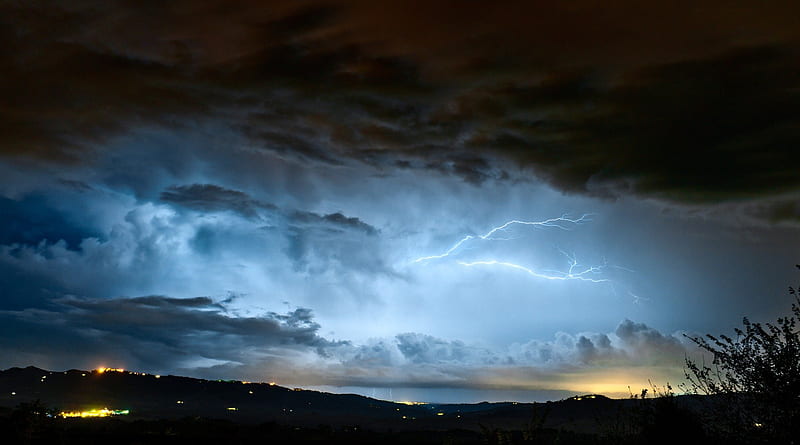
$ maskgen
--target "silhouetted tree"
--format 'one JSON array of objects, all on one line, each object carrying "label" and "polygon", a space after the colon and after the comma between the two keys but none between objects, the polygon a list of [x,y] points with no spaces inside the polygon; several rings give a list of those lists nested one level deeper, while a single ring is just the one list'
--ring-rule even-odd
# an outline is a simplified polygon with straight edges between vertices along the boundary
[{"label": "silhouetted tree", "polygon": [[717,432],[728,436],[733,440],[753,442],[760,441],[772,443],[792,443],[798,435],[800,427],[800,333],[797,329],[797,324],[800,319],[800,296],[795,288],[790,287],[789,291],[795,300],[791,307],[791,314],[777,319],[775,323],[754,323],[747,318],[743,318],[743,329],[735,328],[736,338],[725,336],[688,337],[702,349],[714,355],[711,364],[699,363],[687,357],[685,374],[691,390],[696,393],[711,395],[715,402],[714,416],[710,425],[717,427]]}]

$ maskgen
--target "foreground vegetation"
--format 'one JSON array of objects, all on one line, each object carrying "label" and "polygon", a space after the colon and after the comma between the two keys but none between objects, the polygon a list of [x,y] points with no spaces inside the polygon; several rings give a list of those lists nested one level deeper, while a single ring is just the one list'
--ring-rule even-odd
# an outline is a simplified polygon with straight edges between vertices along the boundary
[{"label": "foreground vegetation", "polygon": [[711,363],[699,362],[687,357],[686,366],[687,389],[692,393],[709,395],[700,414],[707,430],[716,437],[727,442],[786,444],[800,442],[800,332],[797,327],[800,322],[800,290],[789,286],[789,293],[794,298],[790,314],[779,318],[773,323],[755,323],[743,318],[743,329],[735,328],[735,338],[726,335],[698,337],[689,337],[693,342],[713,357]]}]

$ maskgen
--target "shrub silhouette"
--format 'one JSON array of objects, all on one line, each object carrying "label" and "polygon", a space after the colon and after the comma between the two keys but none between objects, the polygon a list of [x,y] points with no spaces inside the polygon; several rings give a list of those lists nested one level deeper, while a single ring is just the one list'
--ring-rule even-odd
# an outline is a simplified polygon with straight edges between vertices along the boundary
[{"label": "shrub silhouette", "polygon": [[800,319],[800,296],[797,289],[790,287],[789,292],[794,298],[791,308],[791,314],[777,319],[775,323],[755,323],[743,318],[743,329],[735,329],[736,339],[725,335],[698,337],[686,336],[701,348],[714,356],[711,364],[699,363],[687,357],[685,373],[690,391],[695,393],[711,395],[713,406],[708,424],[717,430],[713,432],[734,441],[777,443],[791,443],[800,431],[800,333],[797,329],[797,324]]}]

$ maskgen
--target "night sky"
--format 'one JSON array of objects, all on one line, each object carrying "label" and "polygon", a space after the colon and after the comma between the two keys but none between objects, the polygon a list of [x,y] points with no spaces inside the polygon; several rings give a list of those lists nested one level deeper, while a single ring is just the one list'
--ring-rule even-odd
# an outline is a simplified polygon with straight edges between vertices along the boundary
[{"label": "night sky", "polygon": [[731,333],[744,316],[766,322],[787,311],[800,257],[800,23],[796,2],[706,1],[545,1],[127,1],[75,0],[60,2],[0,1],[0,368],[33,365],[54,370],[108,366],[156,373],[260,381],[394,399],[434,401],[545,400],[592,392],[622,397],[649,385],[681,382],[684,357],[701,357],[684,335]]}]

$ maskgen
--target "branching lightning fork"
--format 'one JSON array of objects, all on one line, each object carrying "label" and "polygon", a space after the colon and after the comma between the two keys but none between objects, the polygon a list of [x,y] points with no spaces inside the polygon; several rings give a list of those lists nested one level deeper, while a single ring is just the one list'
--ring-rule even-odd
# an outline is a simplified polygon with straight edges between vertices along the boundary
[{"label": "branching lightning fork", "polygon": [[[625,270],[629,270],[622,267],[608,265],[605,261],[602,265],[584,266],[579,264],[575,255],[571,255],[566,252],[560,251],[568,260],[568,267],[567,271],[549,270],[535,270],[529,267],[511,262],[496,259],[472,261],[456,261],[460,265],[465,267],[486,266],[497,266],[519,270],[539,279],[564,281],[575,280],[597,283],[612,282],[612,280],[602,275],[607,268],[614,268]],[[566,215],[539,221],[512,220],[493,228],[482,235],[466,235],[444,252],[440,254],[421,257],[414,260],[413,263],[422,263],[433,260],[445,258],[455,254],[467,243],[473,240],[505,240],[509,239],[497,237],[498,232],[503,232],[516,225],[529,226],[536,228],[554,228],[569,231],[575,226],[591,221],[591,214],[584,214],[577,218],[571,218]]]},{"label": "branching lightning fork", "polygon": [[494,228],[482,235],[467,235],[465,236],[442,254],[422,257],[416,259],[412,262],[418,263],[436,259],[440,259],[449,256],[457,251],[463,245],[469,241],[475,239],[488,240],[505,239],[493,237],[497,232],[501,232],[506,230],[513,225],[524,225],[536,227],[544,227],[555,228],[563,230],[571,230],[572,226],[591,221],[591,214],[584,214],[577,218],[570,218],[565,215],[540,221],[532,221],[512,220]]}]

